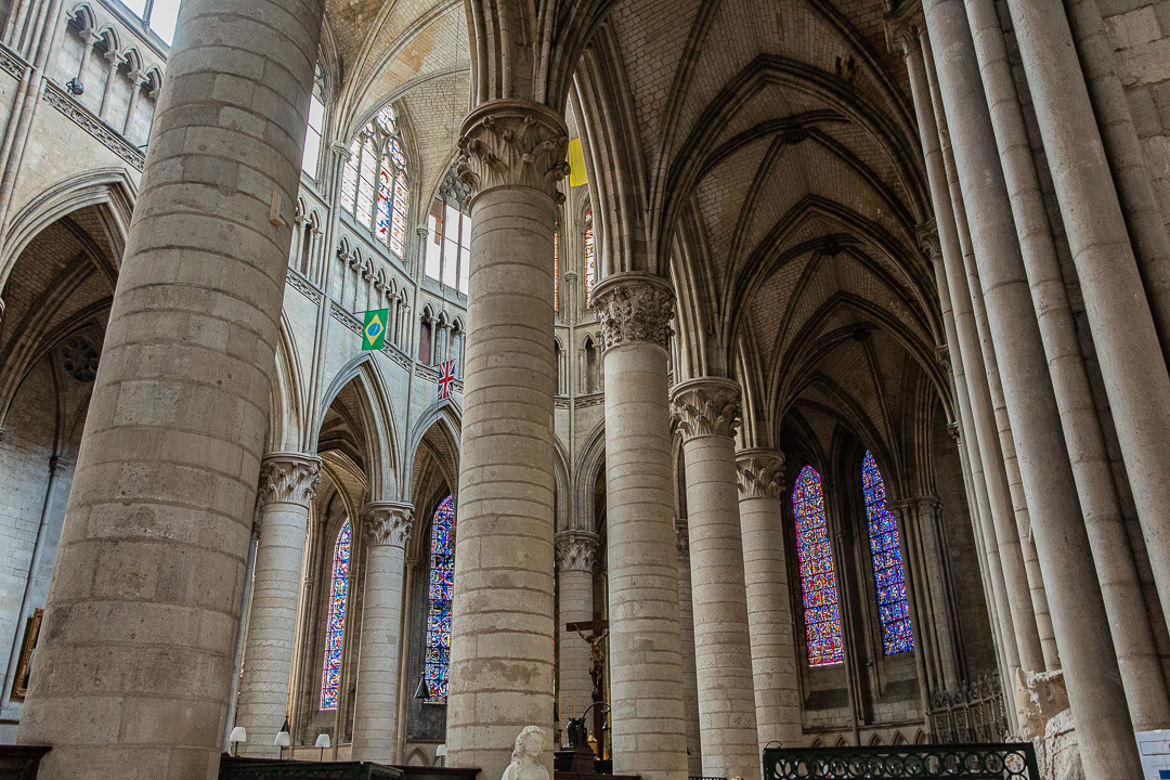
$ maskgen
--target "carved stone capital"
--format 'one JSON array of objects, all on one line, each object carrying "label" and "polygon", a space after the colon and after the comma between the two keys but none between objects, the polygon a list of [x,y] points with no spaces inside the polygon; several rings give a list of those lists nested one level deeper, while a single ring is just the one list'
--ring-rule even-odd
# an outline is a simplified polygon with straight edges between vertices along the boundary
[{"label": "carved stone capital", "polygon": [[777,451],[757,448],[739,451],[736,456],[737,478],[740,499],[765,498],[779,499],[781,495],[785,461],[783,454]]},{"label": "carved stone capital", "polygon": [[459,146],[461,154],[457,169],[459,180],[470,189],[472,197],[492,188],[508,186],[539,189],[560,203],[565,199],[556,186],[569,172],[567,157],[568,134],[564,120],[552,110],[535,102],[520,100],[497,100],[485,104],[472,111],[464,121]]},{"label": "carved stone capital", "polygon": [[320,461],[316,456],[293,453],[275,453],[267,456],[262,460],[259,490],[262,507],[274,503],[291,503],[307,507],[315,496],[317,486],[320,480]]},{"label": "carved stone capital", "polygon": [[597,314],[604,350],[635,342],[650,342],[666,349],[673,332],[670,323],[674,313],[674,294],[668,281],[652,274],[622,273],[605,279],[593,290],[591,306]]},{"label": "carved stone capital", "polygon": [[684,441],[705,436],[720,436],[733,437],[740,422],[740,388],[734,381],[721,378],[703,378],[685,382],[676,386],[672,394],[672,412]]},{"label": "carved stone capital", "polygon": [[596,534],[582,531],[567,531],[558,534],[555,538],[556,553],[558,566],[561,571],[585,571],[592,572],[596,566],[599,538]]},{"label": "carved stone capital", "polygon": [[885,36],[888,49],[893,53],[905,56],[916,50],[920,34],[925,28],[921,5],[915,2],[901,4],[901,8],[893,14],[888,14],[885,20]]},{"label": "carved stone capital", "polygon": [[960,427],[957,421],[952,421],[947,423],[947,430],[949,435],[956,444],[959,444],[961,440],[961,434]]},{"label": "carved stone capital", "polygon": [[405,549],[409,541],[414,519],[414,507],[409,504],[387,502],[387,503],[370,503],[363,509],[363,523],[367,542],[371,547],[380,546],[393,546]]}]

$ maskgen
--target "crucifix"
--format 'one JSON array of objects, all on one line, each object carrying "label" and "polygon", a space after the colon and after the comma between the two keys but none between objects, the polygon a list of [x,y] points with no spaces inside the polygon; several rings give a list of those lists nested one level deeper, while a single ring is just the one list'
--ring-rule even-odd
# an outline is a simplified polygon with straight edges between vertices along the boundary
[{"label": "crucifix", "polygon": [[[605,705],[604,688],[605,666],[605,641],[608,636],[608,621],[601,618],[600,612],[594,611],[592,620],[569,623],[565,626],[566,630],[576,632],[591,648],[590,672],[593,688],[592,694],[593,728],[594,737],[597,742],[597,758],[605,757],[603,730],[605,714],[603,707],[594,705]],[[584,632],[589,631],[588,637]]]}]

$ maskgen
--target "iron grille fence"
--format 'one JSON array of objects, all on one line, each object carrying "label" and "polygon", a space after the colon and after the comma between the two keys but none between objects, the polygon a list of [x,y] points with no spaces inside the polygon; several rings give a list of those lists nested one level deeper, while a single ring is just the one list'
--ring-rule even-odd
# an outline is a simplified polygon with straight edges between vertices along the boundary
[{"label": "iron grille fence", "polygon": [[765,780],[878,780],[888,778],[914,778],[918,780],[949,780],[956,777],[971,780],[1040,780],[1034,748],[1030,743],[1015,744],[970,744],[778,749],[764,750],[763,767]]},{"label": "iron grille fence", "polygon": [[991,674],[967,683],[957,690],[935,692],[930,699],[928,722],[933,742],[940,743],[997,743],[1007,735],[1008,728],[1003,691],[998,674]]}]

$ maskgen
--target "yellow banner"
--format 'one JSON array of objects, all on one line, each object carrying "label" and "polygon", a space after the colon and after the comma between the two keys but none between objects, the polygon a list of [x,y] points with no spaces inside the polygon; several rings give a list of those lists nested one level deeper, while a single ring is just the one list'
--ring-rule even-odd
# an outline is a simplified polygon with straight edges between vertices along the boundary
[{"label": "yellow banner", "polygon": [[571,169],[570,178],[570,186],[575,187],[587,184],[587,174],[581,140],[580,138],[569,140],[568,153],[568,160]]}]

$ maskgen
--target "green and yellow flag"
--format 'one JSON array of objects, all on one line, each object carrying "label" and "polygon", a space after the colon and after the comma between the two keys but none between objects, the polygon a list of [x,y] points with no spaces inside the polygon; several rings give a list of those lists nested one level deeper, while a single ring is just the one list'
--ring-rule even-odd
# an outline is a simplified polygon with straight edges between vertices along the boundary
[{"label": "green and yellow flag", "polygon": [[379,350],[384,346],[389,312],[387,309],[365,311],[362,345],[363,351]]}]

